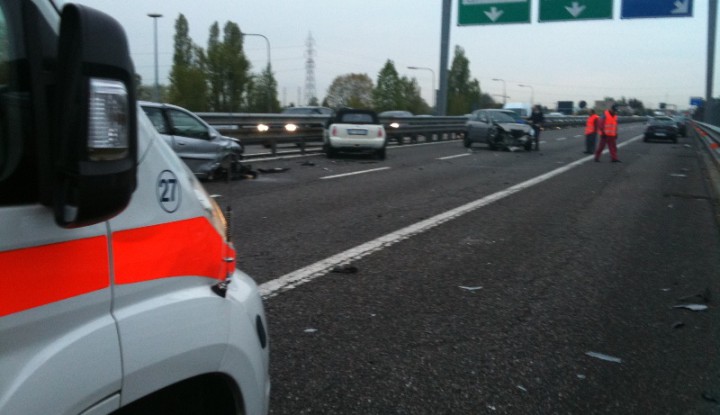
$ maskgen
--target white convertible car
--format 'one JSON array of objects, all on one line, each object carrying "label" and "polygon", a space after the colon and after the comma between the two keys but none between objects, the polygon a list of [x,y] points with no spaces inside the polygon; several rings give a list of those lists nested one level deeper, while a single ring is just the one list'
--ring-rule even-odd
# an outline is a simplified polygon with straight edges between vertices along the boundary
[{"label": "white convertible car", "polygon": [[329,121],[324,140],[324,149],[328,158],[334,157],[339,153],[361,153],[374,155],[379,159],[385,159],[386,154],[387,138],[384,128],[375,112],[370,110],[350,109],[341,109]]}]

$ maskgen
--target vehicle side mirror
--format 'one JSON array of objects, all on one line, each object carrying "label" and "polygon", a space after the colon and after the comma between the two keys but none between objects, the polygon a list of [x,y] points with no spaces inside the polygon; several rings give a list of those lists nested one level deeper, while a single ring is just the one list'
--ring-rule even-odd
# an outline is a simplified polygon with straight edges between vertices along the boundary
[{"label": "vehicle side mirror", "polygon": [[56,189],[53,202],[56,223],[69,228],[89,225],[114,217],[126,207],[136,186],[137,134],[137,113],[134,82],[134,70],[125,33],[119,23],[110,16],[90,8],[74,4],[66,4],[62,13],[58,53],[56,109],[52,140],[57,162]]}]

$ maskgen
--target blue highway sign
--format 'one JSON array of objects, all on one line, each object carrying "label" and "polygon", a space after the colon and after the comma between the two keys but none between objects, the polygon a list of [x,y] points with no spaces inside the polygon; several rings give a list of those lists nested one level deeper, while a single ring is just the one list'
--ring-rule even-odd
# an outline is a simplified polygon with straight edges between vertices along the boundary
[{"label": "blue highway sign", "polygon": [[692,17],[692,12],[693,0],[622,0],[621,13],[621,18],[625,19],[640,18],[679,17]]}]

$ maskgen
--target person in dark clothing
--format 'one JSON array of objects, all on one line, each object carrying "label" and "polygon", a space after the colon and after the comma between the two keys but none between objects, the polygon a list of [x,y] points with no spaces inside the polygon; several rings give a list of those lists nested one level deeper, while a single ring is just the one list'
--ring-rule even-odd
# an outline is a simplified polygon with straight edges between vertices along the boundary
[{"label": "person in dark clothing", "polygon": [[534,131],[535,151],[539,151],[539,143],[540,133],[542,129],[544,122],[544,116],[540,105],[535,105],[529,118],[530,124]]}]

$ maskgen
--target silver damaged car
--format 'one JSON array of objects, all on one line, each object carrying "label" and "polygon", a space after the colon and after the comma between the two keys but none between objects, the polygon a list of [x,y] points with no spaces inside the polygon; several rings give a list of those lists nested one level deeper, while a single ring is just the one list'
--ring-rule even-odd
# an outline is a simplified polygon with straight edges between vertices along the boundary
[{"label": "silver damaged car", "polygon": [[241,161],[244,148],[238,139],[222,136],[217,130],[193,113],[183,108],[169,104],[140,101],[140,105],[158,132],[198,178],[208,180],[219,178],[235,178],[243,171]]}]

